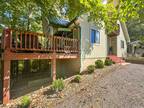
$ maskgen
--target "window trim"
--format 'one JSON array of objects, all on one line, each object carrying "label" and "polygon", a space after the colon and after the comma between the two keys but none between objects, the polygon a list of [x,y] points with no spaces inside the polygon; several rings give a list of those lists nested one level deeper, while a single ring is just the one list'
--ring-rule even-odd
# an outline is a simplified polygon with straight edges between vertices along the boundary
[{"label": "window trim", "polygon": [[[94,30],[99,33],[99,42],[91,43],[94,45],[100,45],[101,43],[101,35],[100,30],[96,29],[95,27],[91,27],[89,31],[90,31],[89,35],[90,33],[90,44],[91,42],[91,30]],[[96,35],[95,36],[96,38]]]}]

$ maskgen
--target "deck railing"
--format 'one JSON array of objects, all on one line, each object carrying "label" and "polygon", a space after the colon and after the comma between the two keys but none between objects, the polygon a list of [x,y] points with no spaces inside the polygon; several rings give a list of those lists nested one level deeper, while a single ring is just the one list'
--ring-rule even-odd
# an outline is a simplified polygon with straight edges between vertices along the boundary
[{"label": "deck railing", "polygon": [[3,48],[10,48],[11,51],[22,52],[26,51],[29,52],[48,52],[65,53],[78,53],[79,51],[79,43],[78,39],[67,38],[58,36],[45,36],[45,35],[41,33],[28,32],[16,31],[18,30],[5,29],[3,35]]}]

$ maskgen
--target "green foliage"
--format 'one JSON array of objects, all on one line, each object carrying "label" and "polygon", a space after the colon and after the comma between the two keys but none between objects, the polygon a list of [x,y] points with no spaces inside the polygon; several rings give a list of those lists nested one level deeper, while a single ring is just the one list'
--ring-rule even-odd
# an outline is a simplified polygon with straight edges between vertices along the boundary
[{"label": "green foliage", "polygon": [[21,74],[24,70],[24,62],[23,61],[19,61],[18,64],[19,71]]},{"label": "green foliage", "polygon": [[60,78],[65,79],[66,77],[66,75],[64,71],[60,72],[57,72],[56,75],[57,79],[62,79]]},{"label": "green foliage", "polygon": [[26,30],[36,31],[40,31],[42,27],[41,21],[40,8],[39,10],[37,6],[36,8],[36,4],[33,1],[23,0],[20,1],[18,0],[7,1],[1,0],[0,4],[0,9],[1,23],[8,27],[17,29]]},{"label": "green foliage", "polygon": [[88,73],[93,73],[95,69],[95,66],[93,65],[89,65],[87,68]]},{"label": "green foliage", "polygon": [[39,72],[40,71],[42,72],[51,71],[49,70],[50,66],[50,61],[46,60],[31,60],[31,71],[35,72]]},{"label": "green foliage", "polygon": [[38,72],[39,68],[40,62],[39,60],[31,60],[31,70],[34,72]]},{"label": "green foliage", "polygon": [[52,89],[56,91],[56,92],[60,91],[64,89],[64,83],[63,79],[58,79],[52,82]]},{"label": "green foliage", "polygon": [[121,0],[120,2],[120,6],[119,10],[120,8],[119,14],[121,15],[119,15],[123,21],[127,21],[127,20],[140,17],[144,16],[140,14],[139,11],[144,8],[144,1],[142,0]]},{"label": "green foliage", "polygon": [[[102,25],[100,26],[105,27],[110,33],[113,29],[117,29],[116,26],[116,21],[119,20],[123,22],[125,22],[131,19],[136,18],[143,18],[144,14],[140,14],[139,11],[144,8],[144,1],[140,0],[109,0],[107,4],[103,4],[102,1],[103,0],[80,0],[81,2],[89,13],[90,13],[90,19],[95,22],[96,22],[96,25]],[[104,24],[103,26],[101,22],[104,22]],[[114,3],[116,4],[113,4]]]},{"label": "green foliage", "polygon": [[[2,21],[0,21],[3,24],[9,27],[16,28],[24,30],[38,31],[42,31],[42,28],[46,27],[46,23],[48,23],[48,16],[56,16],[60,17],[69,18],[70,20],[76,18],[74,17],[80,16],[86,13],[89,13],[89,19],[96,23],[97,27],[103,27],[107,28],[109,32],[116,28],[116,22],[117,20],[124,21],[124,22],[130,19],[135,18],[143,18],[144,14],[139,13],[140,10],[144,8],[144,1],[142,0],[115,0],[116,4],[114,6],[113,1],[114,0],[109,0],[107,4],[103,4],[101,0],[6,0],[1,0],[0,3],[0,14]],[[63,10],[65,7],[65,13]]]},{"label": "green foliage", "polygon": [[144,27],[144,9],[142,9],[137,13],[139,13],[139,17],[134,18],[130,20],[128,20],[127,25],[128,30],[131,40],[131,41],[140,40],[143,44],[144,42],[144,33],[143,35]]},{"label": "green foliage", "polygon": [[76,76],[73,81],[77,83],[80,83],[81,77],[80,75],[76,75]]},{"label": "green foliage", "polygon": [[105,65],[107,66],[111,66],[113,63],[111,59],[107,58],[105,61]]},{"label": "green foliage", "polygon": [[[144,33],[143,36],[140,36],[139,39],[144,46]],[[144,31],[143,29],[142,31]],[[144,23],[143,24],[144,26]],[[144,28],[144,27],[143,26],[143,28]],[[141,33],[142,33],[142,32],[141,31]]]},{"label": "green foliage", "polygon": [[21,104],[22,108],[28,108],[31,102],[30,98],[27,96],[23,96],[21,102]]},{"label": "green foliage", "polygon": [[97,60],[95,63],[96,68],[104,68],[104,64],[102,60]]}]

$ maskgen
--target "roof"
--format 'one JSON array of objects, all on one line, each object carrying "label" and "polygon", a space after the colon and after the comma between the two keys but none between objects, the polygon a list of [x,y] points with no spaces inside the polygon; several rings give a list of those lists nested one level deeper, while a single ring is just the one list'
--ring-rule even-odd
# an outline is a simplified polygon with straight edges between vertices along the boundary
[{"label": "roof", "polygon": [[139,44],[140,42],[140,40],[135,40],[137,41],[130,42],[130,44]]},{"label": "roof", "polygon": [[69,20],[57,17],[50,16],[48,19],[49,19],[50,24],[57,26],[66,27],[67,27],[73,23],[77,18],[76,18],[71,21],[69,21]]}]

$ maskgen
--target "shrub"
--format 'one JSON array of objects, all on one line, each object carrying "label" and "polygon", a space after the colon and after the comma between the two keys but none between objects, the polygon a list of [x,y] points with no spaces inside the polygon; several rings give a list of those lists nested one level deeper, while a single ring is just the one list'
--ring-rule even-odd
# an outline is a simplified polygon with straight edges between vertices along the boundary
[{"label": "shrub", "polygon": [[28,108],[30,104],[30,102],[31,102],[29,97],[27,96],[23,96],[21,102],[21,104],[22,108]]},{"label": "shrub", "polygon": [[96,68],[104,68],[104,64],[102,60],[98,60],[95,62]]},{"label": "shrub", "polygon": [[111,66],[113,63],[111,59],[107,58],[105,61],[105,65],[107,66]]},{"label": "shrub", "polygon": [[87,67],[88,73],[93,73],[95,69],[95,66],[94,65],[90,65]]},{"label": "shrub", "polygon": [[80,75],[76,75],[76,76],[73,81],[73,82],[80,83],[81,77]]},{"label": "shrub", "polygon": [[56,91],[56,92],[60,91],[64,89],[64,84],[63,79],[58,79],[52,82],[52,89]]}]

